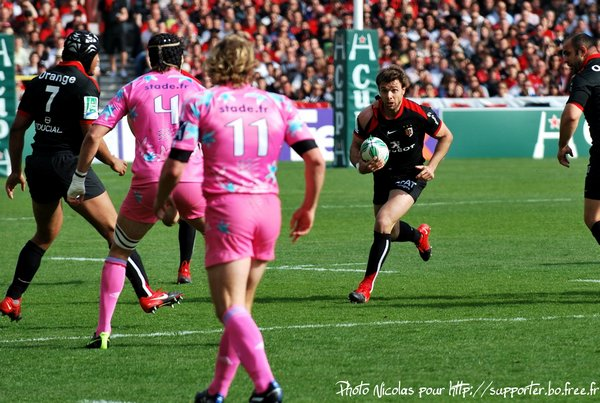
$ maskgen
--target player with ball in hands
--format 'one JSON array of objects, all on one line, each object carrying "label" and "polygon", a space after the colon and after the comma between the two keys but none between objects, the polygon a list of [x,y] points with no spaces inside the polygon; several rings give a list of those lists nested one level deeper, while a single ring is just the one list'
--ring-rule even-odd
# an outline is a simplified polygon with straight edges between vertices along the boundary
[{"label": "player with ball in hands", "polygon": [[[359,114],[350,150],[350,160],[360,174],[373,173],[374,191],[373,201],[375,217],[374,238],[369,254],[365,276],[356,290],[349,294],[349,300],[354,303],[365,303],[369,301],[376,277],[389,252],[391,242],[414,242],[422,259],[427,262],[432,254],[429,242],[430,226],[423,223],[416,229],[401,219],[415,203],[428,182],[434,178],[437,167],[448,151],[453,139],[452,133],[431,108],[420,105],[403,97],[410,83],[408,78],[402,68],[392,65],[380,71],[376,78],[379,94],[378,99]],[[383,140],[389,149],[389,157],[387,162],[375,157],[366,162],[361,155],[361,144],[370,136]],[[423,153],[426,133],[436,139],[437,145],[427,165]]]}]

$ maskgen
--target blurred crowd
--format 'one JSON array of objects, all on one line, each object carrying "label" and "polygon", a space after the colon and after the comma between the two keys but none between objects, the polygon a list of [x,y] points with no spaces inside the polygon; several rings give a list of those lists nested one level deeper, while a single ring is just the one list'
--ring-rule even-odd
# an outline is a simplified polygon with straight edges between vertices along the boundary
[{"label": "blurred crowd", "polygon": [[[310,102],[334,102],[333,38],[338,29],[353,29],[353,2],[334,0],[66,0],[1,0],[0,32],[15,34],[15,62],[18,75],[36,75],[59,61],[64,38],[75,29],[96,29],[106,42],[103,57],[110,57],[109,67],[102,74],[119,75],[125,80],[145,71],[145,47],[151,35],[161,32],[175,33],[183,39],[186,47],[184,69],[196,76],[209,88],[210,82],[203,69],[204,57],[217,40],[232,32],[241,33],[253,41],[259,62],[254,79],[255,86],[286,95],[295,100]],[[378,30],[380,66],[398,64],[404,67],[412,83],[406,95],[413,98],[434,97],[464,98],[497,96],[502,97],[566,95],[570,71],[560,55],[560,43],[568,35],[581,32],[600,38],[597,0],[366,0],[364,6],[364,28]]]}]

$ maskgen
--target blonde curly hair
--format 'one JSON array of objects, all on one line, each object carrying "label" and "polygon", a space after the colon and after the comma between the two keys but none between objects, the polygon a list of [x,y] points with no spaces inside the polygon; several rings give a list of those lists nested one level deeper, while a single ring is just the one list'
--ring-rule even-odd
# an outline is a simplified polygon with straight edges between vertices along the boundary
[{"label": "blonde curly hair", "polygon": [[257,64],[255,57],[253,45],[248,40],[241,36],[236,34],[231,34],[224,38],[213,47],[206,61],[206,70],[213,84],[220,85],[227,84],[235,86],[240,86],[244,84],[249,83]]}]

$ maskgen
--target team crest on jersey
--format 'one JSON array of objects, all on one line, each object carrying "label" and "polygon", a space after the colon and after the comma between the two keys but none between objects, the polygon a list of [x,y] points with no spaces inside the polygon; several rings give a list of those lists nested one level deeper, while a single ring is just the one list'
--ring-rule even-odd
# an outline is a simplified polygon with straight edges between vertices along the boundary
[{"label": "team crest on jersey", "polygon": [[409,125],[410,126],[404,126],[404,133],[408,138],[412,137],[414,133],[413,128],[413,127]]}]

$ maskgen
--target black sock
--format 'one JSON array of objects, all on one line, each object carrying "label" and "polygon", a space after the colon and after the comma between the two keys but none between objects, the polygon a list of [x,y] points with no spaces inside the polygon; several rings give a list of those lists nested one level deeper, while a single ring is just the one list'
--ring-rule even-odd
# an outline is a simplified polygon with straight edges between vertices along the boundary
[{"label": "black sock", "polygon": [[383,265],[387,256],[389,252],[391,239],[391,234],[382,234],[374,231],[374,238],[373,243],[370,250],[365,278],[373,275],[377,273]]},{"label": "black sock", "polygon": [[45,251],[30,240],[26,244],[22,249],[19,255],[13,280],[7,291],[6,296],[15,299],[19,299],[27,289],[39,268]]},{"label": "black sock", "polygon": [[192,226],[183,220],[179,220],[179,230],[178,235],[179,239],[180,261],[180,265],[184,261],[190,262],[193,254],[196,235],[196,229]]},{"label": "black sock", "polygon": [[598,221],[594,223],[590,230],[597,241],[600,245],[600,221]]},{"label": "black sock", "polygon": [[392,241],[397,242],[411,242],[416,243],[420,240],[421,236],[420,232],[419,232],[414,228],[407,223],[399,220],[399,234],[397,238]]},{"label": "black sock", "polygon": [[147,285],[148,285],[148,278],[140,256],[139,255],[136,250],[133,250],[127,262],[126,269],[126,276],[132,285],[136,294],[138,298],[150,296]]}]

